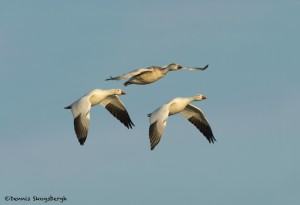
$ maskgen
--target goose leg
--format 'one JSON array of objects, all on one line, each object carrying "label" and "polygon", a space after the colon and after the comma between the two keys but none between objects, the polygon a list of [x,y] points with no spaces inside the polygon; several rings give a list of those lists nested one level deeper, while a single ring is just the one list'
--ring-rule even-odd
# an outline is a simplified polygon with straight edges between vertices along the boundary
[{"label": "goose leg", "polygon": [[129,81],[126,82],[122,85],[127,86],[131,84],[133,84]]}]

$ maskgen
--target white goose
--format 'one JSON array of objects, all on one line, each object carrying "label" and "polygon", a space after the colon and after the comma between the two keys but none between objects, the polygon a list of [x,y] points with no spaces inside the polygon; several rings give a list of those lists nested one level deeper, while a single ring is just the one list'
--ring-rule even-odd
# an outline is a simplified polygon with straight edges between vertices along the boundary
[{"label": "white goose", "polygon": [[132,128],[132,124],[134,126],[125,107],[117,95],[121,95],[126,94],[123,90],[119,89],[114,89],[106,90],[96,89],[89,92],[79,99],[70,105],[65,107],[65,109],[71,109],[73,115],[75,132],[77,136],[79,142],[82,146],[85,143],[88,133],[90,117],[90,110],[92,106],[99,104],[104,107],[115,117],[128,128]]},{"label": "white goose", "polygon": [[209,143],[213,143],[217,140],[214,137],[210,126],[202,111],[198,108],[190,104],[191,102],[196,101],[200,101],[206,99],[205,95],[198,94],[188,98],[175,98],[171,100],[154,111],[150,114],[148,114],[149,120],[150,121],[149,134],[151,150],[153,150],[160,140],[164,130],[165,129],[168,116],[178,113],[182,115],[194,125],[207,139]]},{"label": "white goose", "polygon": [[126,86],[132,84],[136,84],[143,85],[152,83],[158,80],[166,75],[169,71],[173,71],[181,69],[184,70],[204,70],[209,66],[207,65],[202,68],[185,68],[178,64],[173,63],[166,66],[161,67],[155,66],[153,66],[145,68],[141,68],[128,73],[117,77],[111,77],[105,80],[121,80],[129,78],[131,78],[123,84]]}]

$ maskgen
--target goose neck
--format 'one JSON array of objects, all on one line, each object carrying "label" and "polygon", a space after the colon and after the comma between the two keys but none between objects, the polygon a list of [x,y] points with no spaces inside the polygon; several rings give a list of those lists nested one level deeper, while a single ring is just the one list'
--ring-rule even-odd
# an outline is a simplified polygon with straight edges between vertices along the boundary
[{"label": "goose neck", "polygon": [[165,67],[164,66],[161,70],[163,74],[165,74],[169,72],[170,71],[170,67],[168,66]]}]

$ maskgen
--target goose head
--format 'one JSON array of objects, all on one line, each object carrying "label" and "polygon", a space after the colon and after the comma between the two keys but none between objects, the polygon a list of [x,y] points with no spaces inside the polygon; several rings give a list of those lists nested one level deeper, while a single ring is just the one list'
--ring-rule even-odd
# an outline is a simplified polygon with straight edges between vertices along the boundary
[{"label": "goose head", "polygon": [[121,89],[114,89],[114,94],[117,95],[124,95],[127,93]]},{"label": "goose head", "polygon": [[201,94],[198,94],[193,97],[195,101],[200,101],[206,99],[207,99],[207,97]]},{"label": "goose head", "polygon": [[183,67],[179,64],[173,63],[169,64],[168,66],[170,69],[170,71],[178,70],[182,68]]}]

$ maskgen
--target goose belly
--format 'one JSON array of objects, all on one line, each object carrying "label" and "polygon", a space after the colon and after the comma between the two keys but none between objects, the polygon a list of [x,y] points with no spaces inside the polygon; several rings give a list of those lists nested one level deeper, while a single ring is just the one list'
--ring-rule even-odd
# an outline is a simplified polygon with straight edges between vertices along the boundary
[{"label": "goose belly", "polygon": [[93,95],[89,97],[89,100],[91,104],[91,106],[94,106],[98,104],[103,100],[104,100],[105,97],[100,96],[96,95]]},{"label": "goose belly", "polygon": [[169,110],[169,115],[173,115],[183,110],[186,106],[186,104],[184,104],[174,103],[170,105]]},{"label": "goose belly", "polygon": [[133,81],[134,82],[147,83],[151,83],[156,81],[163,77],[163,75],[159,72],[148,72],[137,76]]}]

